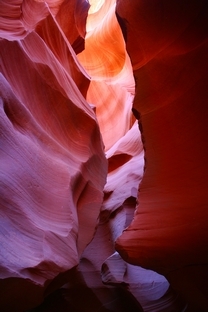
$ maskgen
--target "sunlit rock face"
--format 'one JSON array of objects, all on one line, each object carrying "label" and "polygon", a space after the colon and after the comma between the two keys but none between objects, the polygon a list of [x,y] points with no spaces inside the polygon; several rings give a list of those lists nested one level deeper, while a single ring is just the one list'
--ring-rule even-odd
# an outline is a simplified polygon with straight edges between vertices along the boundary
[{"label": "sunlit rock face", "polygon": [[164,3],[160,1],[124,1],[120,0],[117,4],[117,11],[126,40],[127,48],[131,59],[137,86],[133,107],[136,116],[140,122],[145,151],[145,171],[139,192],[139,203],[133,223],[129,227],[117,241],[117,249],[125,259],[131,263],[152,269],[166,276],[174,287],[188,300],[190,309],[197,311],[208,311],[207,281],[208,243],[208,216],[207,203],[208,167],[207,163],[208,151],[207,139],[208,127],[207,91],[208,69],[207,55],[208,49],[208,24],[207,19],[208,9],[206,1],[197,1],[187,2],[171,1]]},{"label": "sunlit rock face", "polygon": [[63,0],[36,1],[32,0],[0,0],[0,197],[1,201],[0,214],[0,311],[65,311],[165,312],[198,311],[207,311],[207,231],[206,188],[208,175],[206,137],[208,126],[206,102],[207,96],[207,6],[204,0],[188,2],[170,1],[165,4],[161,1],[119,0]]}]

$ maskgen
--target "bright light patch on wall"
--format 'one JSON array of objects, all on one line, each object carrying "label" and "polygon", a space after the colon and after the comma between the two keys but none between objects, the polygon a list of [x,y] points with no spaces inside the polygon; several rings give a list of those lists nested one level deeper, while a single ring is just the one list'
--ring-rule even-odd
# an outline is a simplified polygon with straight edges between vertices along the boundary
[{"label": "bright light patch on wall", "polygon": [[89,0],[90,5],[89,14],[92,14],[98,11],[101,7],[105,1],[106,0]]}]

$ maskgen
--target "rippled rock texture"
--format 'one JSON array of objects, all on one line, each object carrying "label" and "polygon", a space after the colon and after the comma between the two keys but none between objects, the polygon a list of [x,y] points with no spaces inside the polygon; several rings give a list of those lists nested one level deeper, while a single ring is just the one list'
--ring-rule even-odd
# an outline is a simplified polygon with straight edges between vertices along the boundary
[{"label": "rippled rock texture", "polygon": [[208,148],[207,143],[208,126],[207,91],[208,6],[206,1],[179,1],[103,0],[50,0],[46,1],[24,0],[0,0],[0,200],[0,311],[77,311],[83,312],[105,311],[126,312],[140,311],[151,312],[207,311],[208,214],[207,209]]},{"label": "rippled rock texture", "polygon": [[[63,12],[61,3],[50,3],[31,1],[2,1],[1,6],[1,39],[0,43],[1,59],[1,107],[0,136],[1,161],[0,165],[1,181],[1,250],[0,255],[2,286],[12,278],[11,283],[15,283],[17,278],[45,288],[48,282],[60,273],[69,270],[78,264],[80,255],[91,240],[94,234],[103,198],[103,188],[106,182],[107,166],[107,161],[104,154],[104,147],[96,117],[93,110],[85,99],[86,92],[89,85],[89,77],[77,60],[75,52],[58,22]],[[85,22],[87,14],[83,15],[75,12],[68,21],[68,27],[74,27],[74,18],[79,19]],[[82,35],[78,25],[74,37]],[[26,297],[23,290],[22,296]],[[75,1],[74,6],[78,5]]]}]

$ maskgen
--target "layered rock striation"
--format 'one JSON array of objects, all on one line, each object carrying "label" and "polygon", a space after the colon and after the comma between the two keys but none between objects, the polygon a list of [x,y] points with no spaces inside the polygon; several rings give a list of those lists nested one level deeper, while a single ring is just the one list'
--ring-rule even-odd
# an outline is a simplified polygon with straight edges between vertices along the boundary
[{"label": "layered rock striation", "polygon": [[106,1],[64,0],[36,1],[32,0],[0,0],[0,228],[0,311],[105,311],[204,312],[208,310],[207,294],[208,226],[207,201],[208,154],[207,139],[208,128],[207,91],[208,8],[206,1],[170,1],[110,0]]}]

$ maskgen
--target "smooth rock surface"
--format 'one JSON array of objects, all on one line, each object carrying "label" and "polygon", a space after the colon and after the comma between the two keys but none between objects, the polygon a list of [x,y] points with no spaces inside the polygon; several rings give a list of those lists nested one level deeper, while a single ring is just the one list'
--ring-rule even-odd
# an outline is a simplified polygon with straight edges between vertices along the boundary
[{"label": "smooth rock surface", "polygon": [[174,286],[190,303],[190,308],[195,307],[195,311],[208,311],[208,300],[207,287],[203,287],[207,273],[208,251],[207,247],[208,237],[207,227],[208,225],[207,198],[208,171],[207,160],[208,152],[207,137],[208,129],[207,90],[208,68],[207,58],[208,40],[208,26],[207,19],[208,7],[206,1],[182,1],[171,1],[164,3],[160,1],[126,1],[118,0],[117,5],[117,12],[123,22],[121,22],[126,38],[127,50],[131,59],[137,86],[133,107],[136,116],[140,123],[145,152],[145,172],[139,191],[139,204],[133,222],[117,241],[116,247],[125,260],[130,262],[156,271],[166,276]]},{"label": "smooth rock surface", "polygon": [[208,24],[207,20],[208,8],[206,0],[183,1],[101,0],[0,0],[0,278],[0,311],[5,312],[88,311],[139,312],[206,312],[208,308],[207,297],[208,227],[207,198],[208,170],[207,160],[208,152],[207,137],[208,129],[207,92],[208,68],[207,56]]}]

